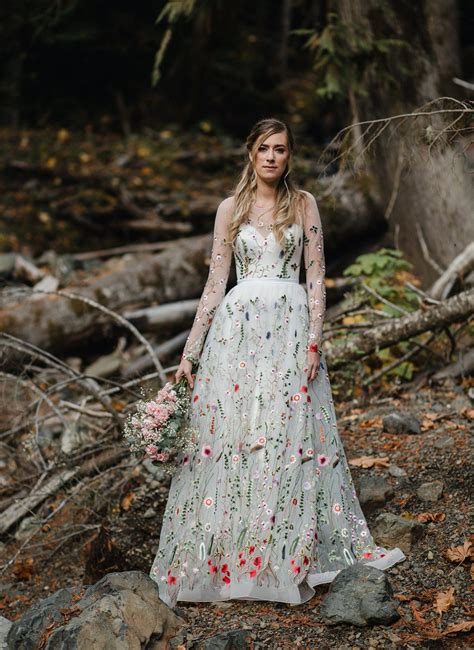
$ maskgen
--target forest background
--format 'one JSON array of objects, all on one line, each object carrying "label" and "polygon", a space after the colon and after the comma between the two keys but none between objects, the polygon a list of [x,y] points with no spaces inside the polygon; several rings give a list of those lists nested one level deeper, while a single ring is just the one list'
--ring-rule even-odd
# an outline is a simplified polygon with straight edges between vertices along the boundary
[{"label": "forest background", "polygon": [[[159,536],[159,525],[169,483],[156,467],[132,458],[123,445],[121,429],[143,386],[152,390],[172,378],[208,273],[212,226],[217,204],[232,190],[245,160],[244,139],[255,120],[273,115],[289,122],[297,138],[295,180],[317,197],[326,240],[328,308],[325,343],[342,436],[372,525],[380,528],[386,515],[408,525],[409,560],[392,574],[401,617],[396,629],[332,632],[313,609],[324,589],[301,614],[294,615],[262,604],[260,613],[282,647],[317,643],[328,648],[335,638],[368,647],[369,642],[467,647],[473,605],[468,603],[473,542],[467,535],[467,508],[471,494],[468,451],[473,418],[474,204],[474,6],[467,0],[327,0],[138,2],[77,0],[5,0],[0,7],[0,403],[0,534],[5,618],[16,621],[43,596],[67,585],[90,584],[112,571],[148,570]],[[255,632],[255,608],[240,604],[233,610],[191,607],[182,645],[190,648],[223,627],[248,626],[255,647],[265,647],[266,630]]]}]

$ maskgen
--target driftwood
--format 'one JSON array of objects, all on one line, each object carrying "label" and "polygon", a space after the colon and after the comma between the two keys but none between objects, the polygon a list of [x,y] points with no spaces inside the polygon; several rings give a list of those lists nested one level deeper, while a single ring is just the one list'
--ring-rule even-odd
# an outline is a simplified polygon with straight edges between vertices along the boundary
[{"label": "driftwood", "polygon": [[[104,274],[84,287],[67,287],[73,292],[97,302],[112,310],[118,310],[132,304],[161,303],[199,297],[208,274],[208,258],[211,245],[211,234],[178,240],[166,250],[155,255],[145,255],[135,258],[122,260],[120,270]],[[79,342],[89,339],[98,341],[106,334],[109,320],[90,305],[64,297],[47,295],[34,300],[23,298],[21,302],[0,309],[0,330],[52,352],[70,351]]]},{"label": "driftwood", "polygon": [[433,379],[438,380],[470,375],[474,372],[474,348],[472,348],[467,351],[459,353],[460,358],[455,362],[438,371],[433,375]]},{"label": "driftwood", "polygon": [[347,363],[361,358],[379,349],[388,347],[401,341],[406,340],[423,332],[448,326],[452,323],[466,320],[474,314],[474,289],[461,293],[437,305],[431,306],[392,320],[387,323],[377,326],[358,335],[348,338],[345,344],[337,348],[329,344],[327,348],[327,356],[330,367],[335,368],[342,366]]},{"label": "driftwood", "polygon": [[193,319],[199,303],[199,299],[190,299],[161,305],[123,313],[122,316],[132,323],[142,331],[148,331],[159,330],[164,327],[179,323],[185,320]]},{"label": "driftwood", "polygon": [[447,297],[457,279],[461,277],[465,276],[474,270],[474,242],[471,242],[464,250],[463,252],[454,259],[446,270],[434,284],[430,290],[431,297],[438,299],[443,299]]},{"label": "driftwood", "polygon": [[[173,354],[179,353],[183,348],[190,331],[189,329],[182,332],[154,348],[155,353],[160,359]],[[152,361],[149,355],[144,355],[126,366],[126,368],[121,372],[123,379],[128,379],[134,377],[142,376],[145,371],[147,371],[153,367]]]}]

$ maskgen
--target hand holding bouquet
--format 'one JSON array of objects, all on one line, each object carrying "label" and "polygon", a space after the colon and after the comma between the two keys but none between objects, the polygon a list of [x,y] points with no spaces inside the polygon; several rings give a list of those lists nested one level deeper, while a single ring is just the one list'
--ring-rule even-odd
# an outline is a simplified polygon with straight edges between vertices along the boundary
[{"label": "hand holding bouquet", "polygon": [[169,382],[159,391],[154,399],[138,401],[135,413],[129,415],[124,428],[124,437],[131,450],[137,454],[146,454],[154,463],[163,467],[169,474],[173,474],[176,469],[176,458],[180,451],[194,451],[196,440],[195,432],[189,426],[190,399],[188,393],[188,383],[184,377],[174,385]]}]

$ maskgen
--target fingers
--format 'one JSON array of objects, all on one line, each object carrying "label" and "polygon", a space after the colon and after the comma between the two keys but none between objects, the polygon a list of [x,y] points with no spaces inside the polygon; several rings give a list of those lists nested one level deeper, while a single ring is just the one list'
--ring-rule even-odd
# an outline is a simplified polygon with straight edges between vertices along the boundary
[{"label": "fingers", "polygon": [[189,372],[185,374],[187,380],[190,387],[191,388],[193,388],[194,384],[194,380],[191,373]]}]

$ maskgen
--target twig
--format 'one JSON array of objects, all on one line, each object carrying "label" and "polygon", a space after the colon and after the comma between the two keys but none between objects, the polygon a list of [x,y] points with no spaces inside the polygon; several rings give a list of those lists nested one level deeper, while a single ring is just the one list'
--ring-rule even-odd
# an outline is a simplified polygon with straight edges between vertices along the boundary
[{"label": "twig", "polygon": [[443,274],[444,270],[442,268],[431,256],[422,231],[420,224],[416,221],[415,225],[418,239],[423,256],[426,262],[431,265],[434,270],[439,274]]},{"label": "twig", "polygon": [[363,282],[362,281],[361,286],[369,293],[388,306],[404,314],[410,313],[405,309],[393,303],[379,294],[373,289]]}]

